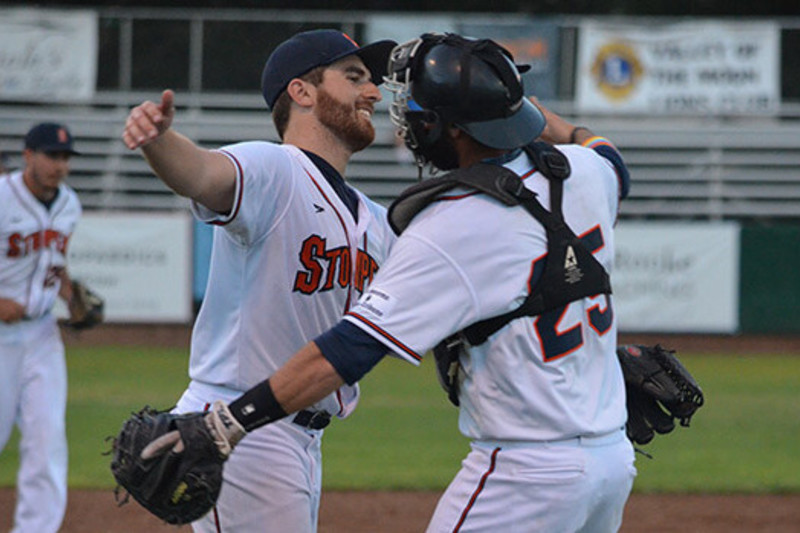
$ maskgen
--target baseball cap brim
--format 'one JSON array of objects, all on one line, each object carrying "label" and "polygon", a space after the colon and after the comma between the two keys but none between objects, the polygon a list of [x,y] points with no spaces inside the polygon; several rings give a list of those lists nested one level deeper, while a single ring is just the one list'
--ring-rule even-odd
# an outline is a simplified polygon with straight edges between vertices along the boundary
[{"label": "baseball cap brim", "polygon": [[371,74],[373,84],[378,85],[383,84],[383,79],[386,75],[388,71],[388,62],[391,52],[397,44],[395,41],[389,40],[378,41],[357,49],[350,53],[344,54],[331,62],[334,62],[350,55],[355,55],[361,59]]},{"label": "baseball cap brim", "polygon": [[480,143],[492,148],[508,150],[524,146],[534,141],[542,132],[546,124],[546,120],[540,110],[527,98],[523,97],[521,106],[512,116],[508,117],[479,122],[473,122],[465,124],[457,124],[460,128]]},{"label": "baseball cap brim", "polygon": [[36,149],[38,151],[48,153],[67,153],[71,155],[81,155],[81,153],[68,146],[62,145],[44,145],[46,146],[41,146]]}]

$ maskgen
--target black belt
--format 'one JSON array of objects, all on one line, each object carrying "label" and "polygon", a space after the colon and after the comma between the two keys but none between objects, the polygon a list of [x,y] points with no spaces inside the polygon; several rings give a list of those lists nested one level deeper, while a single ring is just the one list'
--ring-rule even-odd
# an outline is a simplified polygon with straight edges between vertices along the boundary
[{"label": "black belt", "polygon": [[293,423],[306,428],[317,430],[322,429],[328,426],[332,417],[327,411],[315,411],[303,410],[298,412],[292,421]]}]

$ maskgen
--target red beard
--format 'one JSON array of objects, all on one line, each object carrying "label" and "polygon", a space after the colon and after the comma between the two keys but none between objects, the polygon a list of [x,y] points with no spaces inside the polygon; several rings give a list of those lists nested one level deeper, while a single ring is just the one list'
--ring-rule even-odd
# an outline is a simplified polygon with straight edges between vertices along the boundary
[{"label": "red beard", "polygon": [[375,137],[375,131],[371,122],[361,118],[357,113],[354,105],[345,104],[337,100],[322,88],[318,92],[317,119],[331,131],[354,153],[364,149],[372,143]]}]

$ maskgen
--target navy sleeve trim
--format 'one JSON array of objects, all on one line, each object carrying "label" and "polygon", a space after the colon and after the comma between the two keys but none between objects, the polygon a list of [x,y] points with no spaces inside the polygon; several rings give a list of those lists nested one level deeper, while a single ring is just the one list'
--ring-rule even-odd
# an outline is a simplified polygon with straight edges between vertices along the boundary
[{"label": "navy sleeve trim", "polygon": [[314,339],[322,353],[348,385],[353,385],[374,367],[387,353],[387,347],[357,326],[347,321],[341,321],[336,326]]}]

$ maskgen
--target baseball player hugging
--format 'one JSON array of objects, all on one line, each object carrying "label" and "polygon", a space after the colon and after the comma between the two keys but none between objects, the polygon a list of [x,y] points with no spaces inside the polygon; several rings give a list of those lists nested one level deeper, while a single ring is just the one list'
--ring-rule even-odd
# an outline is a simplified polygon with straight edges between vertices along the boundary
[{"label": "baseball player hugging", "polygon": [[[331,29],[299,33],[278,46],[269,56],[262,74],[262,92],[282,143],[252,140],[205,151],[172,128],[175,94],[164,90],[160,103],[145,102],[131,110],[122,138],[130,149],[140,148],[156,174],[177,193],[190,198],[195,218],[215,226],[208,284],[193,331],[189,366],[190,384],[178,402],[177,412],[202,411],[232,400],[278,369],[298,348],[336,323],[356,302],[384,259],[395,237],[386,219],[386,209],[345,183],[344,172],[352,154],[366,148],[373,140],[372,110],[381,97],[379,89],[394,41],[379,41],[361,48],[347,35]],[[358,384],[343,385],[286,421],[248,434],[226,463],[222,488],[214,512],[191,524],[197,532],[312,533],[316,530],[321,487],[321,437],[332,417],[346,418],[355,408],[359,397]],[[179,522],[190,518],[174,513]]]}]

